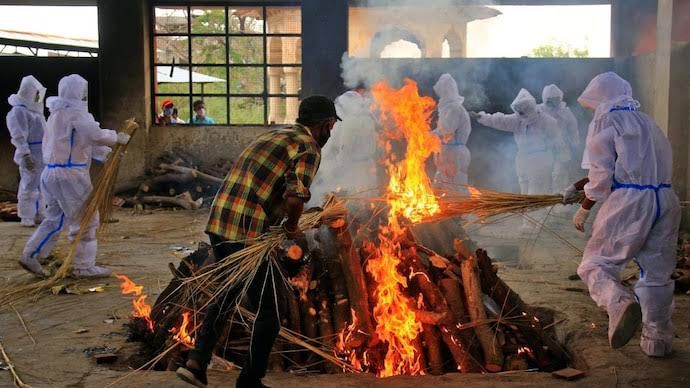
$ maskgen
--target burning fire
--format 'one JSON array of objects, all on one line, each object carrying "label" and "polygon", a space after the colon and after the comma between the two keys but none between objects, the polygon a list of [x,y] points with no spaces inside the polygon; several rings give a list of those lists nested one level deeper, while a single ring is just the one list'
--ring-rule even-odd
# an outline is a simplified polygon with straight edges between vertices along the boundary
[{"label": "burning fire", "polygon": [[[416,301],[404,294],[408,279],[398,269],[402,258],[401,249],[395,238],[404,235],[405,231],[399,220],[416,223],[429,216],[440,212],[440,208],[425,170],[425,161],[434,152],[440,150],[440,140],[431,134],[430,119],[436,105],[432,98],[420,96],[415,82],[407,79],[401,89],[394,89],[384,82],[377,83],[372,89],[372,94],[380,113],[384,129],[380,140],[386,152],[385,162],[390,178],[386,196],[389,208],[388,225],[381,228],[379,253],[368,262],[366,269],[376,283],[373,312],[376,323],[375,332],[379,340],[387,345],[383,365],[370,366],[376,371],[378,378],[404,374],[419,375],[424,373],[420,360],[421,355],[415,345],[415,341],[422,330],[422,324],[416,320],[414,306]],[[361,357],[351,351],[347,358],[358,370],[368,363],[366,351]],[[407,147],[403,157],[394,154],[395,142],[404,141]],[[341,335],[341,340],[346,341],[344,336],[347,329]]]},{"label": "burning fire", "polygon": [[367,352],[365,351],[360,360],[360,357],[355,349],[348,349],[348,345],[357,331],[358,319],[355,310],[351,309],[352,323],[343,329],[338,335],[338,336],[335,348],[335,355],[347,362],[357,371],[364,371],[368,367]]},{"label": "burning fire", "polygon": [[[436,105],[432,98],[419,96],[416,82],[406,79],[402,88],[396,90],[384,82],[380,82],[372,87],[372,94],[381,113],[381,121],[384,127],[382,139],[387,158],[384,162],[387,166],[390,177],[387,196],[389,207],[389,225],[399,231],[398,217],[401,216],[413,223],[420,222],[423,218],[440,212],[440,207],[431,187],[431,183],[425,171],[426,160],[435,152],[439,151],[441,146],[440,140],[431,133],[430,120]],[[397,156],[393,154],[393,141],[405,139],[407,146],[403,161],[396,162]]]},{"label": "burning fire", "polygon": [[133,309],[132,316],[144,319],[146,322],[149,330],[153,331],[153,322],[150,317],[151,311],[151,306],[145,302],[147,295],[143,293],[143,286],[137,285],[126,276],[124,275],[119,275],[115,274],[114,276],[121,280],[120,288],[123,294],[133,294],[139,298],[132,299]]},{"label": "burning fire", "polygon": [[171,329],[170,333],[174,334],[173,339],[178,341],[188,346],[193,347],[195,343],[194,339],[191,335],[189,331],[189,327],[191,322],[190,318],[191,312],[183,312],[182,315],[182,323],[179,329],[175,328]]}]

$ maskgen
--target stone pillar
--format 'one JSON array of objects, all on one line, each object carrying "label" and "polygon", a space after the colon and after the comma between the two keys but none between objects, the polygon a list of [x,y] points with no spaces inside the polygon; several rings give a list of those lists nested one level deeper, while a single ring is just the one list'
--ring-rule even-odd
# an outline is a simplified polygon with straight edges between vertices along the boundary
[{"label": "stone pillar", "polygon": [[[281,98],[277,97],[269,97],[269,107],[268,111],[269,113],[268,120],[269,124],[273,123],[280,124],[284,123],[284,113],[285,111],[284,106],[281,106]],[[280,94],[281,79],[283,72],[281,67],[268,67],[268,90],[269,94]]]},{"label": "stone pillar", "polygon": [[462,58],[466,57],[466,48],[467,22],[459,22],[457,26],[453,26],[446,34],[446,38],[448,42],[450,49],[450,58]]},{"label": "stone pillar", "polygon": [[[283,71],[285,75],[286,87],[285,94],[298,94],[300,87],[300,73],[298,68],[292,67],[284,67]],[[297,100],[292,98],[286,99],[285,116],[285,123],[294,123],[298,115],[299,104]]]},{"label": "stone pillar", "polygon": [[[136,0],[124,0],[116,1],[98,0],[100,100],[102,116],[101,125],[106,128],[118,129],[126,119],[134,117],[141,126],[129,146],[127,155],[123,160],[119,178],[121,181],[143,175],[147,163],[150,163],[147,156],[149,128],[152,121],[151,105],[149,47],[150,19],[148,2]],[[126,21],[127,27],[123,29],[123,21]]]}]

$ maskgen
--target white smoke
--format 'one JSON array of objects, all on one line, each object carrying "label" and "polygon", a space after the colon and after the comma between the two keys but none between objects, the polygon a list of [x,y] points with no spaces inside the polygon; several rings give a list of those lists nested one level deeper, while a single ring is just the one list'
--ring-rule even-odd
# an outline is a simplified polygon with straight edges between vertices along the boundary
[{"label": "white smoke", "polygon": [[324,196],[331,192],[347,193],[351,195],[362,194],[376,196],[378,163],[379,155],[377,136],[377,122],[370,109],[372,101],[354,91],[348,91],[335,100],[337,113],[344,121],[337,122],[331,133],[331,137],[322,150],[322,157],[319,170],[310,189],[312,197],[307,206],[319,206]]}]

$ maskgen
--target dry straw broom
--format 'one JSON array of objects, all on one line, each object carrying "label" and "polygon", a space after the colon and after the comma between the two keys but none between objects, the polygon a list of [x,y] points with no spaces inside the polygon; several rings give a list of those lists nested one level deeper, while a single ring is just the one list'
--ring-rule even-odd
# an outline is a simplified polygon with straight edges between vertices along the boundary
[{"label": "dry straw broom", "polygon": [[[56,285],[70,274],[75,255],[78,245],[91,222],[99,211],[100,218],[105,220],[109,219],[112,213],[112,199],[115,185],[121,162],[123,158],[128,145],[117,143],[114,148],[109,158],[106,162],[89,197],[82,208],[79,231],[70,244],[67,257],[52,277],[28,284],[12,287],[8,287],[0,290],[0,306],[19,300],[32,295],[38,297],[40,293]],[[125,121],[124,125],[121,130],[133,137],[136,132],[138,125],[133,118]]]}]

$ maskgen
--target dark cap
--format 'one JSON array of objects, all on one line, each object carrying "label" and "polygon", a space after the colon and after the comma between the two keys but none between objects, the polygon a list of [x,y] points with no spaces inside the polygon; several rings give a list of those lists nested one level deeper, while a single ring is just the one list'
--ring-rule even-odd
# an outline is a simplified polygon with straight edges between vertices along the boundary
[{"label": "dark cap", "polygon": [[325,96],[317,95],[306,97],[300,104],[299,109],[299,119],[304,120],[322,120],[332,118],[334,118],[339,121],[343,121],[337,114],[333,101]]}]

